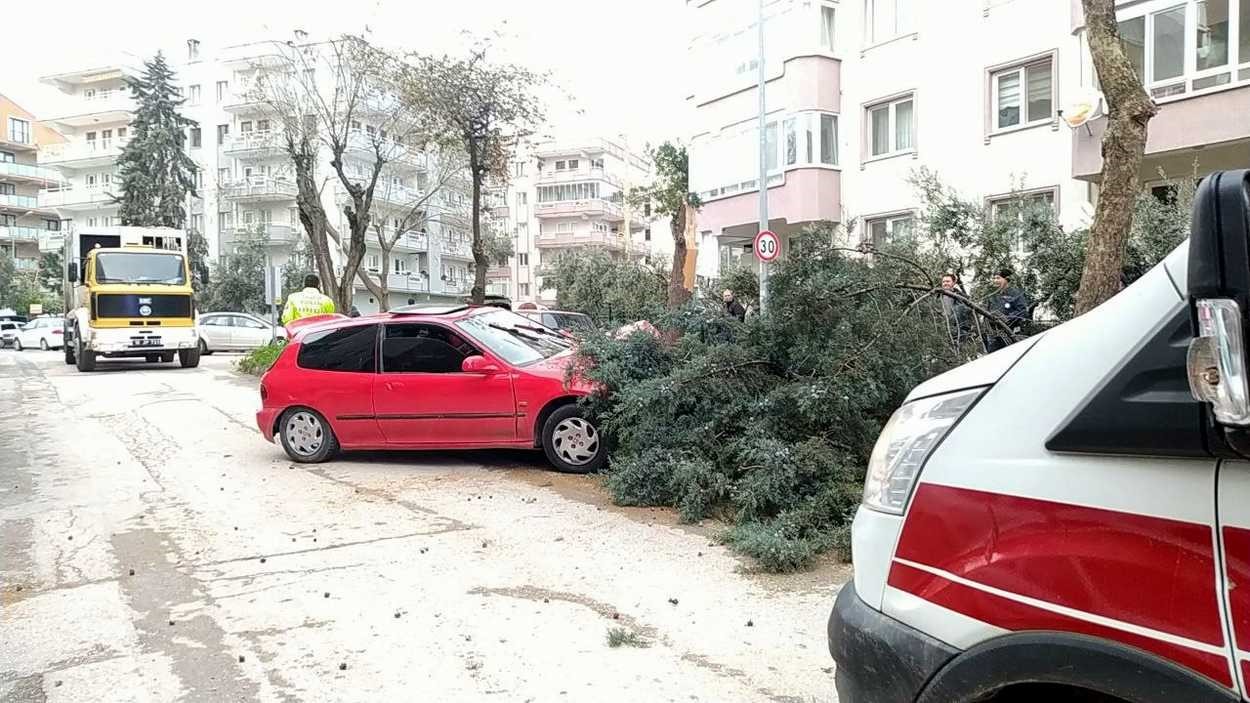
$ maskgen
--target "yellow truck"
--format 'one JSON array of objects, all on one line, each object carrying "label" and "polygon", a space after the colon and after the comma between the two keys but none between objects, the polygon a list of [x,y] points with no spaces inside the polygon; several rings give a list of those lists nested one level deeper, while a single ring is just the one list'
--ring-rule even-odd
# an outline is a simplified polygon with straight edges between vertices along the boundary
[{"label": "yellow truck", "polygon": [[151,363],[178,361],[185,369],[199,365],[200,347],[195,324],[192,281],[186,255],[186,234],[181,230],[165,228],[107,227],[66,234],[66,273],[65,362],[83,372],[94,371],[100,358],[141,358]]}]

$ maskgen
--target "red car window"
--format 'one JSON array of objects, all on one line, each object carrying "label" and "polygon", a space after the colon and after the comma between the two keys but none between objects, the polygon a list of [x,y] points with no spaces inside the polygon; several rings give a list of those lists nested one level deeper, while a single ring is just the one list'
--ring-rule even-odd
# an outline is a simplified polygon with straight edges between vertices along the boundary
[{"label": "red car window", "polygon": [[469,356],[479,354],[478,350],[452,331],[439,325],[427,324],[387,324],[382,347],[383,373],[461,373],[463,359]]}]

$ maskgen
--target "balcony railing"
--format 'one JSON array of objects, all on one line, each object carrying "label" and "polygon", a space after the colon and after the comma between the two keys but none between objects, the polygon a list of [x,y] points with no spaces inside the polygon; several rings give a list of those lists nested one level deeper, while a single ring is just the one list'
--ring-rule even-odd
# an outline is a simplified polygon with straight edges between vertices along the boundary
[{"label": "balcony railing", "polygon": [[298,242],[300,237],[300,229],[292,225],[270,224],[245,224],[241,226],[223,229],[222,234],[223,245],[235,246],[248,241],[262,242],[271,246],[280,245],[292,246]]},{"label": "balcony railing", "polygon": [[591,180],[601,180],[617,186],[621,186],[621,181],[616,175],[606,171],[602,168],[580,168],[573,170],[543,170],[538,176],[536,183],[540,185],[570,182],[577,182]]},{"label": "balcony railing", "polygon": [[40,205],[37,196],[10,194],[0,194],[0,206],[4,206],[17,209],[36,209]]},{"label": "balcony railing", "polygon": [[44,182],[64,182],[64,179],[59,172],[54,169],[42,167],[36,165],[6,162],[0,162],[0,178],[25,179]]},{"label": "balcony railing", "polygon": [[453,293],[464,293],[470,291],[471,285],[467,280],[459,279],[450,279],[442,281],[444,292]]},{"label": "balcony railing", "polygon": [[387,274],[387,286],[390,291],[403,292],[429,292],[429,281],[419,273],[413,272],[408,273],[392,274]]},{"label": "balcony railing", "polygon": [[623,211],[621,205],[601,198],[543,203],[536,204],[534,215],[539,218],[577,216],[583,215],[590,216],[602,216],[620,220],[623,216]]},{"label": "balcony railing", "polygon": [[512,268],[509,266],[494,266],[487,269],[487,277],[495,279],[503,279],[512,277]]},{"label": "balcony railing", "polygon": [[70,186],[40,190],[38,197],[38,207],[43,209],[62,207],[102,207],[112,204],[113,196],[100,185],[78,188]]},{"label": "balcony railing", "polygon": [[98,90],[92,95],[81,95],[82,107],[82,113],[87,114],[114,111],[131,111],[135,106],[129,90],[125,89],[116,89],[114,90]]},{"label": "balcony railing", "polygon": [[256,151],[276,151],[284,148],[281,132],[274,130],[245,132],[232,136],[224,142],[222,149],[225,154],[235,154]]},{"label": "balcony railing", "polygon": [[61,143],[49,144],[42,147],[39,154],[39,161],[43,164],[63,164],[82,160],[115,158],[119,156],[130,138],[109,138],[107,139],[77,140]]},{"label": "balcony railing", "polygon": [[48,230],[33,227],[17,226],[7,226],[5,227],[0,227],[0,241],[39,241]]},{"label": "balcony railing", "polygon": [[444,255],[464,259],[472,259],[473,256],[470,244],[462,240],[443,240],[440,245],[440,249]]},{"label": "balcony railing", "polygon": [[15,269],[22,272],[38,270],[38,258],[30,258],[22,257],[13,259]]},{"label": "balcony railing", "polygon": [[537,247],[562,248],[584,246],[590,246],[605,247],[615,249],[624,249],[626,244],[624,236],[609,232],[569,233],[551,233],[543,232],[535,240]]},{"label": "balcony railing", "polygon": [[263,176],[253,176],[221,184],[220,191],[222,197],[233,199],[250,199],[254,200],[275,199],[294,199],[298,193],[298,188],[295,182],[285,179],[272,178]]}]

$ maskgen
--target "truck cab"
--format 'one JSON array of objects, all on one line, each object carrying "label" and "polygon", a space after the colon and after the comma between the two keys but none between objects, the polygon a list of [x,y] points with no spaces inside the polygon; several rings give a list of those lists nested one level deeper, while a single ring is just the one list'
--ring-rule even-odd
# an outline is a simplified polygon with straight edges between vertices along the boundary
[{"label": "truck cab", "polygon": [[86,231],[70,238],[66,283],[72,284],[72,300],[68,301],[65,323],[65,362],[83,371],[94,371],[100,358],[142,358],[149,362],[172,362],[176,357],[182,367],[197,367],[201,354],[194,321],[193,288],[181,231],[162,228],[116,227]]}]

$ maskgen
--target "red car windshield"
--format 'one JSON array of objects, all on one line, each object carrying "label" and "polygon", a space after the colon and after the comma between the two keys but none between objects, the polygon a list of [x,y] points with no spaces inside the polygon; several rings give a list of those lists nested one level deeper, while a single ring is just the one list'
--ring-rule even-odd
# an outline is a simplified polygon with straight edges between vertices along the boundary
[{"label": "red car windshield", "polygon": [[571,348],[571,343],[563,336],[511,311],[498,310],[468,317],[456,322],[456,326],[508,363],[517,366],[528,364],[566,352]]}]

